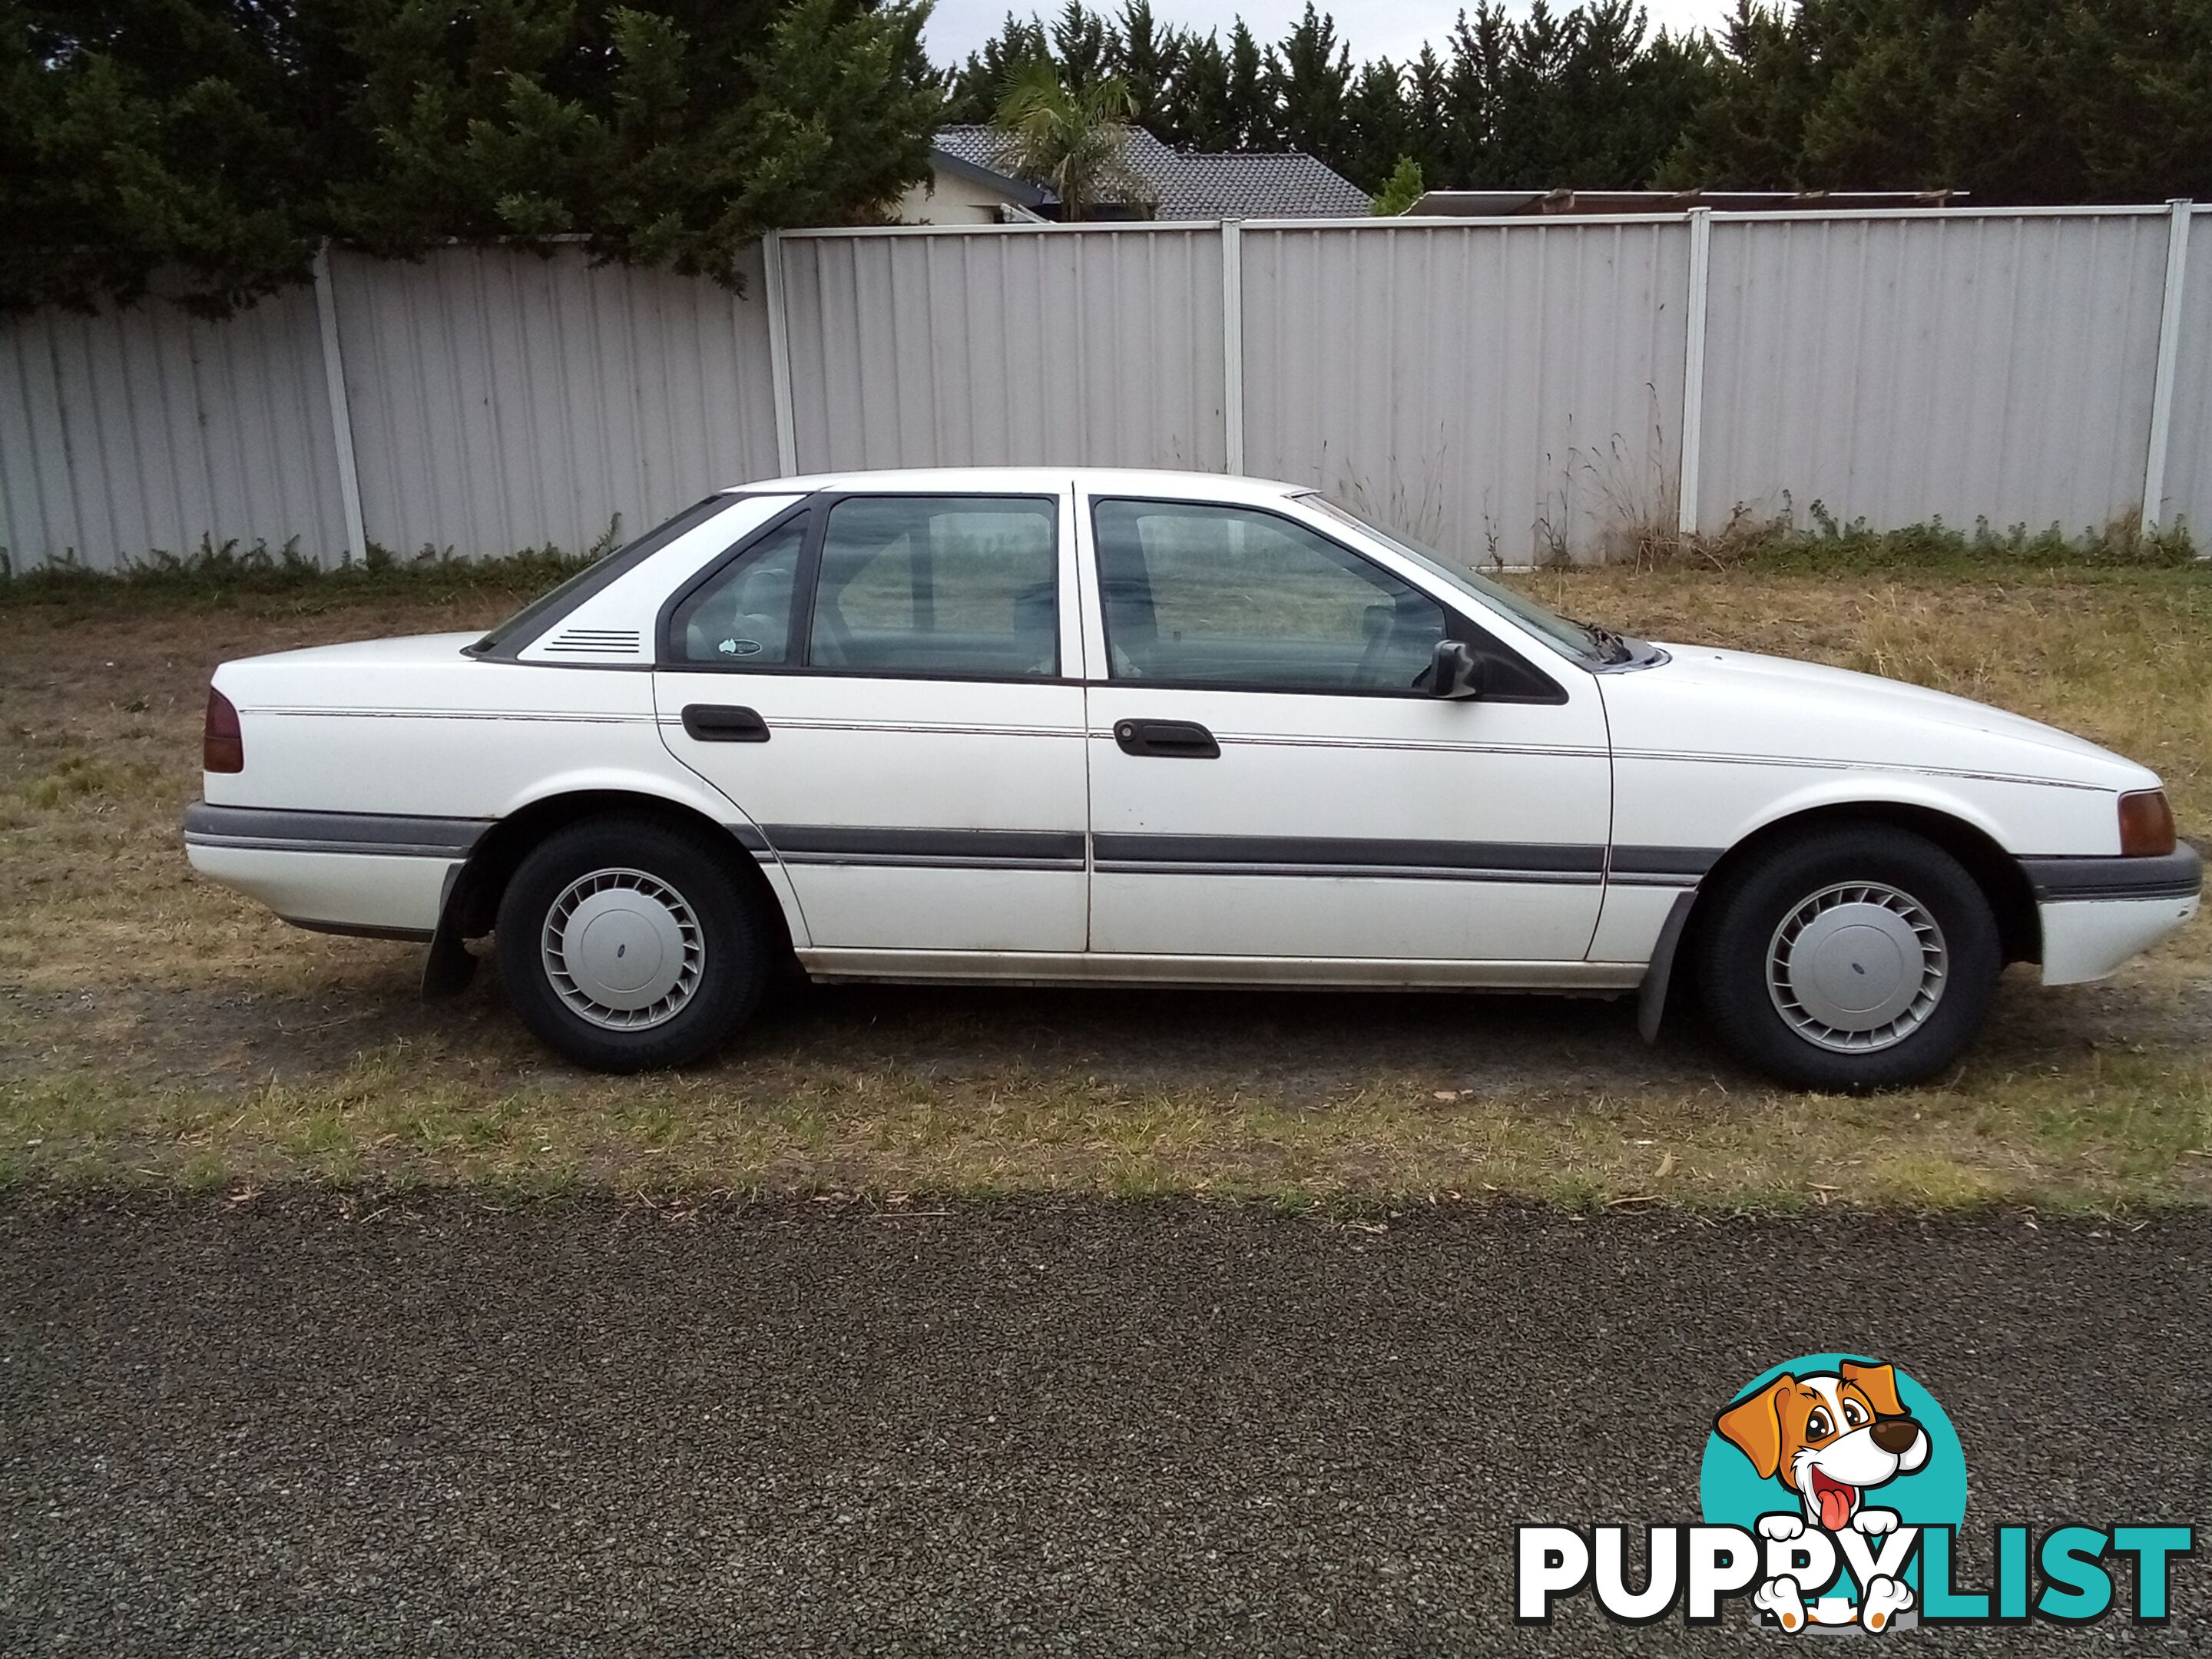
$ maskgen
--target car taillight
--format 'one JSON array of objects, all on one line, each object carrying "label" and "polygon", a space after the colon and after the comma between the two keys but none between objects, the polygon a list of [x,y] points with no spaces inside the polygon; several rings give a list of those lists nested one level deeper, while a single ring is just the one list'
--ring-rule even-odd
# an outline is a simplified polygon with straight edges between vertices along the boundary
[{"label": "car taillight", "polygon": [[244,762],[241,730],[236,708],[220,691],[210,686],[204,725],[204,769],[216,773],[238,773],[243,770]]},{"label": "car taillight", "polygon": [[2160,856],[2174,853],[2177,844],[2175,823],[2170,805],[2161,789],[2122,793],[2118,803],[2121,854],[2128,856]]}]

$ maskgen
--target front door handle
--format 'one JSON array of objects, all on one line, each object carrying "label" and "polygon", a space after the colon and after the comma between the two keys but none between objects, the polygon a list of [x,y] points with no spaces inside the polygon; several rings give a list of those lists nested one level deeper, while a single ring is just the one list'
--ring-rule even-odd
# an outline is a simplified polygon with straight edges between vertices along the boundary
[{"label": "front door handle", "polygon": [[1115,723],[1115,736],[1120,749],[1132,756],[1194,758],[1218,758],[1220,752],[1218,744],[1208,729],[1195,722],[1150,720],[1124,720]]},{"label": "front door handle", "polygon": [[761,715],[752,708],[738,706],[695,704],[684,707],[681,721],[688,735],[700,742],[764,743],[770,739],[769,727]]}]

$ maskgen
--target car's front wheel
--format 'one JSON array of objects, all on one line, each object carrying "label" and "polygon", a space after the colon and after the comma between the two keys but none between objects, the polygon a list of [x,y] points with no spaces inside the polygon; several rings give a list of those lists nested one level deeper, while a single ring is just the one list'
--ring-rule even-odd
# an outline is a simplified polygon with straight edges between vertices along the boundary
[{"label": "car's front wheel", "polygon": [[705,1056],[753,1012],[771,973],[767,937],[753,901],[718,849],[700,835],[648,817],[611,817],[581,822],[554,833],[526,856],[506,887],[496,920],[496,945],[508,997],[532,1031],[566,1057],[592,1069],[624,1072],[682,1065]]},{"label": "car's front wheel", "polygon": [[1839,824],[1775,847],[1723,880],[1703,922],[1698,969],[1705,1007],[1717,1030],[1740,1059],[1783,1080],[1804,1087],[1850,1092],[1908,1085],[1936,1075],[1961,1055],[1984,1018],[2002,964],[2001,938],[1987,898],[1972,876],[1950,853],[1915,834],[1880,823]]}]

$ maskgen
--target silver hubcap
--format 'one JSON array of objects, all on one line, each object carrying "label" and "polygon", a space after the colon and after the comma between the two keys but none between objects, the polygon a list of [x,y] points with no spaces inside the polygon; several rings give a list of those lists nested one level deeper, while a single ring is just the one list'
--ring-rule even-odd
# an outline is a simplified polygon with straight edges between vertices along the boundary
[{"label": "silver hubcap", "polygon": [[550,908],[543,931],[542,954],[547,977],[568,1008],[594,1026],[630,1031],[661,1024],[683,1010],[698,988],[705,961],[704,937],[696,914],[680,894],[658,878],[634,868],[595,871],[569,884]]},{"label": "silver hubcap", "polygon": [[1946,981],[1948,956],[1942,930],[1923,906],[1899,889],[1875,882],[1832,885],[1809,896],[1785,918],[1774,933],[1767,955],[1766,975],[1773,1005],[1799,1036],[1835,1052],[1865,1053],[1893,1047],[1925,1023],[1942,999]]}]

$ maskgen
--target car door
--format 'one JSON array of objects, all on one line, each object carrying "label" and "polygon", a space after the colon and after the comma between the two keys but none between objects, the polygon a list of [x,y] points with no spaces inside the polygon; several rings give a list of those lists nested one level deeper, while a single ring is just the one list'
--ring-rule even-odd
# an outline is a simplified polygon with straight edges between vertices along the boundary
[{"label": "car door", "polygon": [[[1093,951],[1139,956],[1468,963],[1578,962],[1587,954],[1601,898],[1611,783],[1603,710],[1589,676],[1543,666],[1481,623],[1329,533],[1286,501],[1280,508],[1092,495],[1087,502],[1091,645],[1105,670],[1089,687]],[[1424,690],[1437,641],[1450,634],[1482,656],[1489,689],[1476,701],[1443,700]]]},{"label": "car door", "polygon": [[1054,493],[817,495],[728,554],[673,597],[662,613],[655,699],[667,747],[750,816],[786,869],[811,938],[811,967],[866,971],[869,955],[932,952],[1081,952],[1086,930],[1085,805],[1080,635],[1075,626],[1069,497]]}]

